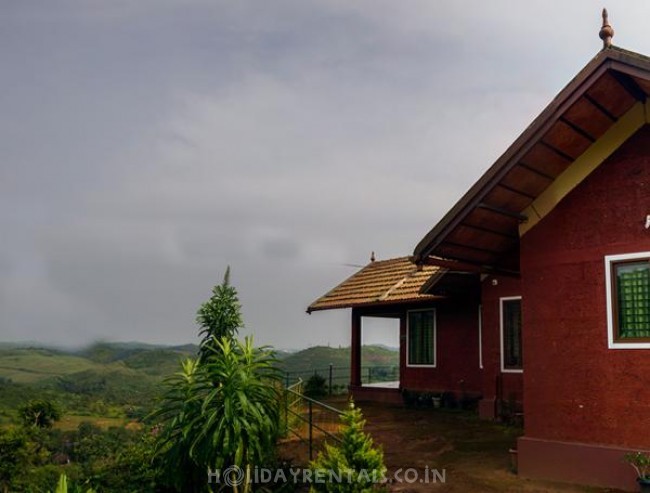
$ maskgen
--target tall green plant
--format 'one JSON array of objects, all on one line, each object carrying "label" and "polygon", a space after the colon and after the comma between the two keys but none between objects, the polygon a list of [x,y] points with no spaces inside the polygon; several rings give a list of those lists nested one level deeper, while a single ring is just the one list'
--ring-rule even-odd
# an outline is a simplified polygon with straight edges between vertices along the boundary
[{"label": "tall green plant", "polygon": [[237,466],[244,470],[249,466],[268,464],[272,457],[279,430],[279,387],[280,375],[275,365],[276,361],[271,351],[263,348],[254,348],[251,337],[242,342],[223,337],[209,342],[204,360],[187,360],[183,365],[183,370],[167,382],[167,391],[160,408],[153,416],[162,425],[158,443],[158,451],[166,470],[171,471],[170,482],[181,491],[202,491],[199,485],[207,482],[207,471]]},{"label": "tall green plant", "polygon": [[207,348],[210,342],[224,337],[231,338],[235,337],[239,329],[243,327],[243,322],[241,314],[241,307],[236,289],[230,283],[230,266],[225,271],[223,282],[213,288],[211,298],[201,305],[197,313],[196,322],[201,328],[199,334],[202,337],[200,347],[200,358],[206,357]]},{"label": "tall green plant", "polygon": [[198,358],[184,361],[181,371],[166,381],[166,391],[159,408],[150,416],[159,423],[160,431],[157,439],[156,454],[170,474],[168,482],[182,492],[207,490],[208,469],[223,470],[236,465],[245,471],[252,467],[268,464],[273,454],[279,430],[280,375],[273,352],[267,348],[254,348],[252,338],[247,338],[242,342],[235,337],[239,328],[243,326],[240,306],[235,288],[230,285],[230,269],[227,268],[222,284],[214,287],[212,297],[199,308],[196,321],[200,326],[201,343]]},{"label": "tall green plant", "polygon": [[204,365],[206,378],[199,383],[199,390],[204,396],[201,412],[200,432],[193,445],[192,453],[203,462],[211,463],[213,467],[222,468],[234,465],[244,468],[248,465],[261,465],[267,463],[274,448],[279,430],[279,388],[280,374],[276,365],[277,361],[269,349],[254,347],[252,338],[246,338],[243,342],[222,337],[209,346],[210,353]]}]

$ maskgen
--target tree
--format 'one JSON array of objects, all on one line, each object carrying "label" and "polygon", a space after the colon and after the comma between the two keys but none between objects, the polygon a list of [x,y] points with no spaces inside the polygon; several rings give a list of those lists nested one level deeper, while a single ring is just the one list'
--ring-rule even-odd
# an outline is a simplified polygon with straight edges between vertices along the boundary
[{"label": "tree", "polygon": [[19,414],[24,425],[28,427],[45,428],[51,428],[54,422],[59,420],[61,417],[61,411],[53,402],[46,400],[34,400],[19,409]]},{"label": "tree", "polygon": [[381,448],[375,446],[371,437],[364,431],[365,421],[360,410],[350,401],[350,407],[341,417],[343,426],[341,443],[336,446],[326,444],[325,451],[320,453],[315,461],[311,463],[314,478],[321,477],[325,481],[313,481],[310,492],[337,493],[359,493],[372,491],[378,487],[386,472]]},{"label": "tree", "polygon": [[199,334],[202,338],[200,345],[200,358],[204,357],[209,342],[225,337],[231,339],[235,337],[239,329],[243,327],[243,322],[241,314],[241,306],[239,302],[236,289],[230,285],[230,266],[226,270],[222,284],[213,287],[211,299],[201,305],[197,313],[196,321],[201,328]]}]

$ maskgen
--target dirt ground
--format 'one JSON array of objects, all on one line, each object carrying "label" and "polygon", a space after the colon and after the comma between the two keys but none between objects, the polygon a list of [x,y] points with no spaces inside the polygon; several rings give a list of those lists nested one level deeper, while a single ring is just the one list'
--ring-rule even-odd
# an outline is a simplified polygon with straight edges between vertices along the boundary
[{"label": "dirt ground", "polygon": [[[389,491],[404,493],[434,492],[527,493],[558,492],[565,493],[621,493],[615,490],[541,481],[526,480],[518,477],[513,471],[509,451],[522,429],[479,420],[473,413],[434,409],[408,409],[402,406],[361,402],[360,406],[367,421],[366,428],[376,443],[382,446],[389,477],[392,481],[389,486]],[[308,461],[308,447],[297,440],[290,440],[281,445],[281,454],[296,464],[305,465]],[[345,401],[332,403],[341,410],[345,407]]]}]

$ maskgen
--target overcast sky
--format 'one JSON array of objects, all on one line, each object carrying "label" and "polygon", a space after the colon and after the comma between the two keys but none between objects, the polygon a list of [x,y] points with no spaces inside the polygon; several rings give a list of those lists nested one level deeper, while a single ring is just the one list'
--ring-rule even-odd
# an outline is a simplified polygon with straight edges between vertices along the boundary
[{"label": "overcast sky", "polygon": [[[380,259],[410,254],[417,242],[602,46],[598,38],[602,1],[561,1],[228,0],[5,0],[0,3],[0,291],[0,339],[78,345],[98,339],[171,343],[197,342],[195,313],[229,265],[243,305],[247,334],[254,334],[257,343],[292,349],[316,344],[349,345],[349,311],[304,313],[309,303],[355,271],[349,264],[366,264],[373,249]],[[615,44],[650,55],[650,1],[609,1]],[[365,342],[389,342],[382,330],[364,332]]]}]

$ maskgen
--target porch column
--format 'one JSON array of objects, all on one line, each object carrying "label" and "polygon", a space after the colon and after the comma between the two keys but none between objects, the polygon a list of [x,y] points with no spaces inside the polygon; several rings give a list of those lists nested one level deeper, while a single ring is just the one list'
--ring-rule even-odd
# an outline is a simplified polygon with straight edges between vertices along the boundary
[{"label": "porch column", "polygon": [[351,318],[351,353],[350,376],[350,386],[355,387],[361,386],[361,316],[357,309],[353,308]]}]

